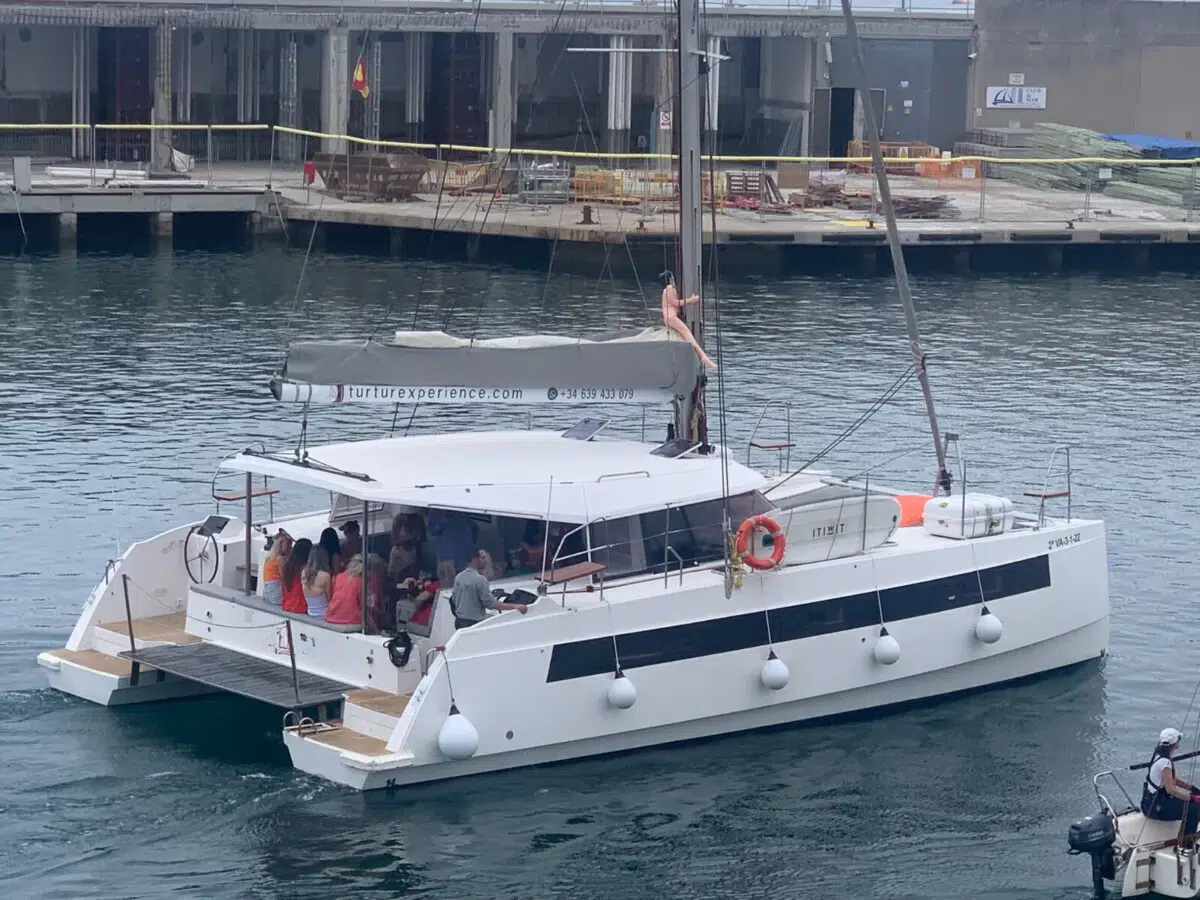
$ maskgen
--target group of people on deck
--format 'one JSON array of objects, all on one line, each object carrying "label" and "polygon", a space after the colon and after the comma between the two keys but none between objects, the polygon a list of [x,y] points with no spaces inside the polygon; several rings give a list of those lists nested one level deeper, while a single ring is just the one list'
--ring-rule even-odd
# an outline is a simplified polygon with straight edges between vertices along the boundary
[{"label": "group of people on deck", "polygon": [[[478,546],[476,530],[468,516],[432,510],[425,514],[414,512],[396,514],[390,527],[388,559],[366,550],[357,520],[340,525],[341,537],[333,527],[324,529],[317,543],[305,538],[296,540],[283,529],[268,540],[268,552],[262,568],[263,600],[288,612],[302,614],[334,624],[363,625],[363,584],[366,579],[366,630],[371,634],[395,627],[395,601],[406,598],[411,605],[410,623],[429,625],[436,596],[443,585],[453,584],[451,605],[459,628],[483,619],[487,610],[526,609],[523,605],[502,603],[492,597],[488,578],[500,575],[487,550]],[[520,557],[543,557],[544,531],[528,529]],[[462,599],[462,611],[454,600]]]},{"label": "group of people on deck", "polygon": [[[305,537],[295,541],[283,528],[268,541],[268,554],[262,566],[263,600],[288,612],[303,614],[335,624],[361,624],[361,583],[364,577],[363,544],[357,520],[341,525],[342,537],[332,528],[325,528],[316,544]],[[372,556],[366,565],[366,577],[371,580],[376,558]]]}]

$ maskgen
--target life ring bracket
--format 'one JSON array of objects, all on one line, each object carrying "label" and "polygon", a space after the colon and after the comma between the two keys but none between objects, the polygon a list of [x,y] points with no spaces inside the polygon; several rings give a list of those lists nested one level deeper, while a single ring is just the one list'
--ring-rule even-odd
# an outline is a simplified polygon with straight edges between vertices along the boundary
[{"label": "life ring bracket", "polygon": [[[764,514],[749,517],[739,526],[735,548],[736,555],[750,568],[761,571],[765,571],[774,568],[782,563],[786,548],[786,536],[777,522]],[[764,558],[753,554],[750,550],[751,540],[755,532],[760,530],[765,531],[772,539],[772,546],[770,555]]]}]

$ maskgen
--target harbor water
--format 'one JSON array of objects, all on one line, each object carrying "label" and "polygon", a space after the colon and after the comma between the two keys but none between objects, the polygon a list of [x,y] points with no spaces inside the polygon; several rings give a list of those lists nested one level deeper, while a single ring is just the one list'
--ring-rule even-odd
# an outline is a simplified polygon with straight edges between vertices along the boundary
[{"label": "harbor water", "polygon": [[[211,512],[211,475],[222,456],[257,442],[292,448],[300,432],[299,410],[273,403],[265,386],[288,337],[381,334],[411,327],[486,337],[538,330],[579,335],[651,323],[658,297],[635,282],[337,255],[314,255],[300,280],[303,253],[279,249],[253,254],[75,255],[0,259],[0,501],[4,538],[0,572],[0,870],[5,896],[25,898],[589,898],[1083,898],[1090,895],[1087,860],[1065,855],[1067,824],[1094,809],[1091,774],[1145,759],[1160,728],[1180,723],[1194,688],[1200,626],[1192,616],[1200,581],[1195,544],[1200,506],[1195,349],[1196,281],[1188,276],[917,277],[913,287],[943,428],[959,434],[970,488],[1014,496],[1042,487],[1052,446],[1072,445],[1074,512],[1108,521],[1112,588],[1112,649],[1108,659],[1012,686],[896,711],[362,796],[293,771],[281,742],[279,711],[227,696],[109,710],[49,691],[34,659],[41,650],[61,646],[106,562],[132,541]],[[742,450],[765,405],[761,435],[781,438],[788,409],[796,464],[810,461],[902,373],[910,362],[901,311],[890,280],[793,278],[721,282],[720,384],[711,385],[710,411],[725,405],[729,444]],[[913,383],[820,464],[899,487],[929,489],[935,466],[918,387]],[[472,407],[320,409],[310,420],[310,442],[479,425],[567,427],[595,409]],[[614,431],[660,437],[668,410],[603,409]],[[284,492],[281,507],[312,502]]]}]

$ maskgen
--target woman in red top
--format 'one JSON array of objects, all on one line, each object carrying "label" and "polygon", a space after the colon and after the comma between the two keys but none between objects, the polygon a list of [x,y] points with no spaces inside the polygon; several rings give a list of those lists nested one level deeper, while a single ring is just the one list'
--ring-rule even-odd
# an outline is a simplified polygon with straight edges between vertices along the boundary
[{"label": "woman in red top", "polygon": [[292,551],[283,567],[283,596],[282,609],[289,612],[307,614],[309,609],[302,588],[301,574],[307,563],[313,545],[311,540],[305,538],[295,541]]}]

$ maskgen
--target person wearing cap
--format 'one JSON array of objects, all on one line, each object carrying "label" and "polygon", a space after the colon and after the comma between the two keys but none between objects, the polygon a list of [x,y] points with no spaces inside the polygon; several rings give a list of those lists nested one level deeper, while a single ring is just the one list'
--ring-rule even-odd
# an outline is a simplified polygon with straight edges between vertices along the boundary
[{"label": "person wearing cap", "polygon": [[1183,735],[1175,728],[1166,728],[1160,733],[1158,743],[1154,750],[1143,787],[1141,810],[1148,818],[1165,821],[1178,821],[1183,819],[1186,811],[1187,819],[1183,834],[1195,834],[1200,823],[1200,799],[1195,796],[1196,787],[1176,776],[1172,756],[1178,749]]},{"label": "person wearing cap", "polygon": [[343,557],[348,560],[362,553],[363,544],[360,532],[360,527],[357,520],[349,520],[339,527],[344,536],[341,542],[341,550]]}]

